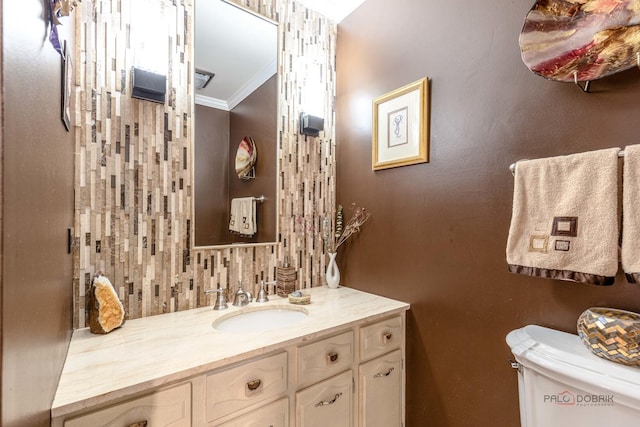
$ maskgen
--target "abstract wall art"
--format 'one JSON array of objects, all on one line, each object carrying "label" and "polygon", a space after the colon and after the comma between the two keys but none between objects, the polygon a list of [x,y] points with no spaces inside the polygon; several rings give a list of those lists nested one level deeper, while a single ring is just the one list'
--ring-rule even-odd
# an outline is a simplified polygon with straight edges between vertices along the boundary
[{"label": "abstract wall art", "polygon": [[527,15],[519,39],[523,62],[536,74],[551,80],[566,82],[587,82],[608,76],[638,65],[640,52],[640,0],[538,0]]}]

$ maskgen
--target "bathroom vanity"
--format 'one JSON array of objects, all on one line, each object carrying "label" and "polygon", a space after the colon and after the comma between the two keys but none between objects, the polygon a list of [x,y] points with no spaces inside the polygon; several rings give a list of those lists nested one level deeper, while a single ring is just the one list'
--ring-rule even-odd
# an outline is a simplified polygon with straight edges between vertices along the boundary
[{"label": "bathroom vanity", "polygon": [[[271,426],[275,427],[342,426],[400,426],[404,424],[405,388],[405,314],[409,304],[347,288],[331,289],[320,287],[304,291],[311,295],[311,304],[293,307],[285,298],[270,295],[267,303],[253,303],[241,308],[229,305],[228,310],[214,311],[209,307],[128,321],[122,328],[107,335],[93,335],[86,329],[75,330],[52,409],[52,425],[70,427],[107,425],[112,426],[176,426]],[[213,327],[225,319],[248,312],[266,310],[287,310],[293,308],[308,315],[294,324],[270,324],[266,321],[256,325],[256,331],[221,331]]]}]

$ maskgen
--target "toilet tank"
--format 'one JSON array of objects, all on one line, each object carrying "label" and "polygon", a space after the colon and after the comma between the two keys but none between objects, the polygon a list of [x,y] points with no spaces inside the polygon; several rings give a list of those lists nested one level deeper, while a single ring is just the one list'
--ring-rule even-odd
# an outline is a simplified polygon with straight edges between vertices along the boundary
[{"label": "toilet tank", "polygon": [[518,383],[521,427],[601,427],[605,425],[627,425],[640,426],[640,367],[625,366],[599,358],[591,353],[584,345],[578,336],[535,325],[529,325],[509,333],[506,338],[518,365]]}]

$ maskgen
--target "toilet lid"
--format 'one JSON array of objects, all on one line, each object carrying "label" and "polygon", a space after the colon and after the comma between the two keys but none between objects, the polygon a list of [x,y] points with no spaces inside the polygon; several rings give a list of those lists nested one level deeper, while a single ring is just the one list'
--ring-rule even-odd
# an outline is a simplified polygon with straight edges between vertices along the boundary
[{"label": "toilet lid", "polygon": [[587,391],[595,389],[603,389],[628,398],[628,403],[635,407],[640,406],[640,367],[626,366],[602,359],[589,351],[577,335],[566,333],[535,325],[529,325],[511,332],[507,335],[506,340],[518,362],[524,367],[533,369],[549,377],[570,385],[574,385]]}]

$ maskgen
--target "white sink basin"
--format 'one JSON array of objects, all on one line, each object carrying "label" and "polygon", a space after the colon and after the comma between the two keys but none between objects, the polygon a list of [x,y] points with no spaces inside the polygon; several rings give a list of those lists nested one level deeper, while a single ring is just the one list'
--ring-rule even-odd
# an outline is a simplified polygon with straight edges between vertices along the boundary
[{"label": "white sink basin", "polygon": [[229,313],[214,321],[212,326],[217,330],[224,332],[240,333],[255,332],[262,332],[293,325],[304,320],[308,317],[308,313],[303,307],[285,306],[272,306],[270,307],[250,307],[234,313]]}]

